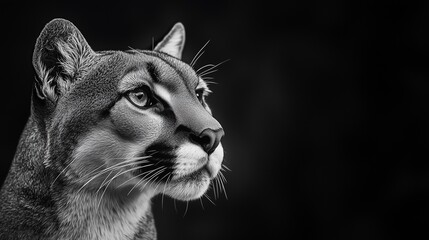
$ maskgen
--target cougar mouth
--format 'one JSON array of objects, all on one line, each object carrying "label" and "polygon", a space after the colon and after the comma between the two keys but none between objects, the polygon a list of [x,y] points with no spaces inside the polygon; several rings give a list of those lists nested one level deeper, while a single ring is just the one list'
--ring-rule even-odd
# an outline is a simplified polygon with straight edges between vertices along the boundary
[{"label": "cougar mouth", "polygon": [[207,191],[212,180],[216,177],[218,170],[218,162],[210,155],[205,152],[202,147],[190,142],[183,143],[177,147],[164,143],[156,143],[151,145],[138,156],[145,158],[137,175],[141,180],[145,180],[151,184],[161,192],[171,196],[176,199],[183,200],[189,200],[199,198]]}]

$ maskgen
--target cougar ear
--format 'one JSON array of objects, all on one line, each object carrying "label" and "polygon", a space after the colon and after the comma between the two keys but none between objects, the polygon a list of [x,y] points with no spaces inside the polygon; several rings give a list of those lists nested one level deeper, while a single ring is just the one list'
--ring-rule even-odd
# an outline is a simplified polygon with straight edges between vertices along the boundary
[{"label": "cougar ear", "polygon": [[183,24],[179,22],[175,24],[168,34],[164,37],[162,41],[158,43],[156,47],[153,49],[156,51],[163,52],[179,59],[181,59],[182,53],[184,47],[185,41],[185,30]]},{"label": "cougar ear", "polygon": [[70,88],[71,83],[78,80],[88,72],[93,61],[95,54],[90,47],[78,29],[69,21],[62,19],[54,19],[46,25],[38,37],[33,54],[33,65],[37,75],[36,82],[36,92],[38,97],[42,99],[47,98],[55,102],[58,98]]}]

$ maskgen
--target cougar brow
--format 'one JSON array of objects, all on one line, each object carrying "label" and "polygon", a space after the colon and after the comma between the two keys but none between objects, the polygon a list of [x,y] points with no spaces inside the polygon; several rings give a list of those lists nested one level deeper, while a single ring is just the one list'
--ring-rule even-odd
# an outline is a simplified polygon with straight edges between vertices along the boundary
[{"label": "cougar brow", "polygon": [[[185,72],[179,67],[175,64],[171,63],[175,61],[177,62],[180,61],[166,54],[158,53],[156,52],[144,51],[144,55],[145,54],[149,56],[152,56],[160,60],[165,64],[173,69],[179,78],[184,84],[189,91],[191,92],[195,91],[190,86],[195,85],[199,82],[198,81],[194,79],[198,79],[198,75],[195,74],[197,73],[192,73],[194,78],[191,78],[187,77]],[[188,84],[186,79],[190,79],[191,81],[191,84],[189,85]],[[194,83],[193,84],[192,82],[196,82]]]},{"label": "cougar brow", "polygon": [[[122,79],[119,89],[120,92],[125,92],[137,87],[141,87],[142,83],[147,82],[160,83],[160,75],[159,71],[153,63],[149,62],[148,63],[137,65],[132,66],[125,70],[125,71],[121,79]],[[145,75],[149,75],[148,77],[144,77]]]}]

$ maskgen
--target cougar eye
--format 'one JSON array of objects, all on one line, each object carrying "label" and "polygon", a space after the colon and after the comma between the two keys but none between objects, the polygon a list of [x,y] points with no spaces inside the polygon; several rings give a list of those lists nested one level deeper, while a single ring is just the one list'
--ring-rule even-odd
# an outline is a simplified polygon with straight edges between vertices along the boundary
[{"label": "cougar eye", "polygon": [[147,108],[153,105],[154,104],[154,100],[152,96],[152,92],[146,87],[142,87],[144,88],[139,88],[131,91],[127,93],[126,98],[134,105],[139,108]]},{"label": "cougar eye", "polygon": [[203,103],[204,97],[204,89],[197,89],[196,92],[195,92],[198,99],[201,103]]}]

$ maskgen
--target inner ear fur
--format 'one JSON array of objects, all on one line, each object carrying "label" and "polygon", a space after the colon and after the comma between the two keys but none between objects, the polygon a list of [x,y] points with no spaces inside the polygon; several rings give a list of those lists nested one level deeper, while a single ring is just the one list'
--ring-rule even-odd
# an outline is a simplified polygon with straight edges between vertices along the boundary
[{"label": "inner ear fur", "polygon": [[185,43],[185,31],[184,27],[182,23],[179,22],[174,25],[170,31],[157,45],[154,49],[156,51],[162,52],[170,55],[179,59],[181,59]]},{"label": "inner ear fur", "polygon": [[38,37],[33,54],[33,66],[37,74],[35,87],[37,96],[42,99],[48,99],[55,102],[63,94],[68,91],[72,83],[82,78],[89,70],[94,61],[95,52],[90,47],[81,33],[71,22],[63,19],[54,19],[46,25]]}]

